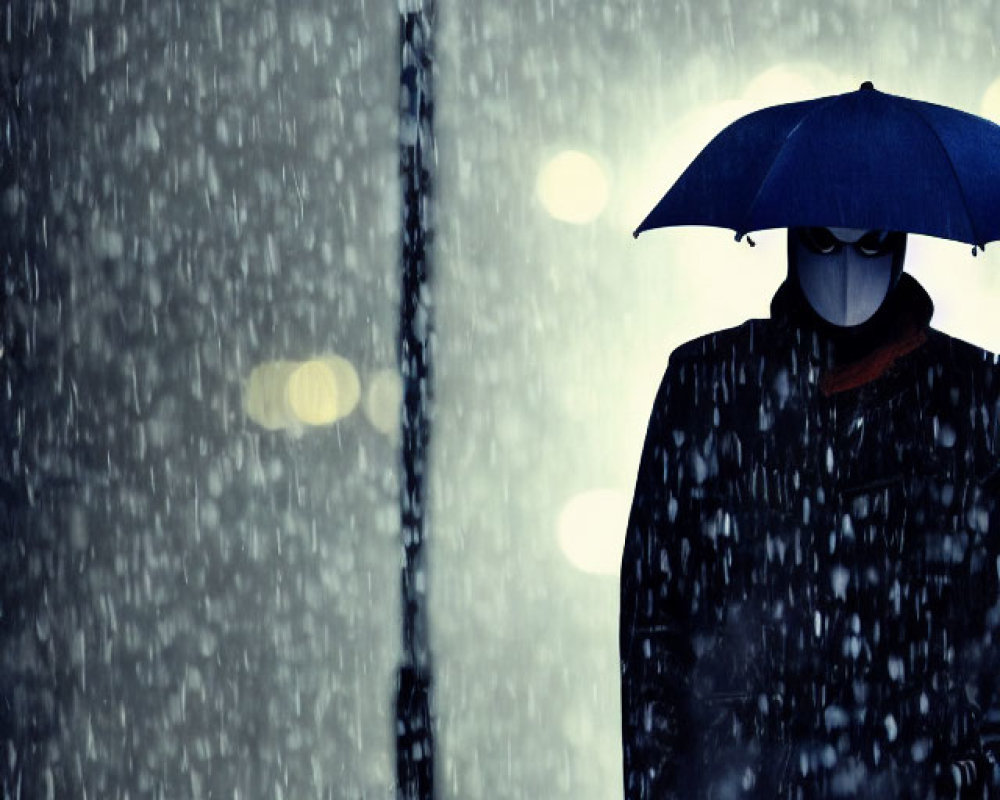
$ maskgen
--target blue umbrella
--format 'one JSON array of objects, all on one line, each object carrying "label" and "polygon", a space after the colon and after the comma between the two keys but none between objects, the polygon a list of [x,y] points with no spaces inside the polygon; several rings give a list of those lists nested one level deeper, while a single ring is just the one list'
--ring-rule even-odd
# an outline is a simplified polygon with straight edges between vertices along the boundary
[{"label": "blue umbrella", "polygon": [[816,226],[892,230],[923,234],[981,246],[1000,238],[1000,126],[980,117],[954,109],[877,91],[868,81],[858,91],[761,109],[738,120],[719,133],[700,153],[634,232],[635,236],[651,228],[687,225],[712,226],[734,229],[738,239],[752,231],[775,228]]}]

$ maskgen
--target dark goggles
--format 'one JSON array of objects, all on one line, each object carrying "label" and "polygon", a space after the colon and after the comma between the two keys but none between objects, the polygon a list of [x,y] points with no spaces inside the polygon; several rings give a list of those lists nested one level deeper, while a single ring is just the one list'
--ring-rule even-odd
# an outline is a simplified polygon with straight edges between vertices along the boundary
[{"label": "dark goggles", "polygon": [[872,230],[867,232],[854,243],[839,240],[830,229],[823,227],[796,228],[799,239],[806,248],[819,255],[828,255],[840,252],[844,246],[853,247],[857,253],[865,257],[872,258],[884,256],[897,251],[902,247],[905,236],[904,232]]}]

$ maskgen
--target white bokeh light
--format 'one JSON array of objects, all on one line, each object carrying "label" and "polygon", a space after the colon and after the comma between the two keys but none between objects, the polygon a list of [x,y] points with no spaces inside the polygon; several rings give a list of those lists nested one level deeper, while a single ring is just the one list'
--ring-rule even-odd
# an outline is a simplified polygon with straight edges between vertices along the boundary
[{"label": "white bokeh light", "polygon": [[559,153],[546,163],[540,171],[537,180],[537,192],[542,205],[551,216],[562,221],[577,224],[585,224],[593,221],[601,214],[607,205],[609,190],[608,180],[603,167],[591,156],[578,150],[567,150]]},{"label": "white bokeh light", "polygon": [[857,89],[861,82],[856,76],[836,72],[819,63],[809,62],[789,62],[777,64],[764,70],[751,79],[742,92],[742,99],[755,109],[773,105],[808,100],[827,94],[837,94]]},{"label": "white bokeh light", "polygon": [[992,352],[1000,352],[1000,339],[996,324],[996,296],[998,285],[996,276],[1000,274],[1000,243],[989,243],[984,251],[973,257],[971,245],[927,236],[909,235],[904,269],[918,280],[931,297],[934,304],[933,327],[955,337],[982,347]]},{"label": "white bokeh light", "polygon": [[979,110],[981,115],[994,122],[1000,123],[1000,77],[989,84],[982,97]]},{"label": "white bokeh light", "polygon": [[382,369],[370,376],[362,404],[364,415],[375,428],[387,436],[394,437],[398,434],[400,411],[402,400],[402,382],[398,371],[394,369]]},{"label": "white bokeh light", "polygon": [[615,489],[592,489],[576,495],[569,500],[563,508],[558,519],[557,536],[562,551],[573,566],[587,573],[605,575],[616,575],[619,571],[631,499],[622,491]]}]

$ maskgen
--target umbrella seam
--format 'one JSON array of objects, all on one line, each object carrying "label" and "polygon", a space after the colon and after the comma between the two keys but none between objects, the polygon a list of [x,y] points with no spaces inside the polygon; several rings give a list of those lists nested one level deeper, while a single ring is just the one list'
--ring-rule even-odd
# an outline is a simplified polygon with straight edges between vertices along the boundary
[{"label": "umbrella seam", "polygon": [[900,104],[904,111],[911,115],[916,117],[933,136],[943,154],[955,181],[973,236],[973,244],[981,247],[983,243],[977,232],[975,222],[961,182],[949,152],[935,129],[917,108]]},{"label": "umbrella seam", "polygon": [[778,147],[766,174],[753,198],[743,219],[740,230],[736,232],[740,237],[749,232],[748,224],[764,188],[767,184],[776,166],[778,159],[788,143],[794,136],[803,124],[813,115],[842,99],[843,95],[837,95],[829,98],[828,102],[815,106],[802,116],[792,129],[787,134],[779,147]]}]

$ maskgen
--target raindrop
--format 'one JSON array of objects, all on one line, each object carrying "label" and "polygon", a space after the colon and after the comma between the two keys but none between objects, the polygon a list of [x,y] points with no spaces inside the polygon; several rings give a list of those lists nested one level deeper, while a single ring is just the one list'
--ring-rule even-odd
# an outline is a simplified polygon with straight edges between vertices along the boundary
[{"label": "raindrop", "polygon": [[894,716],[890,713],[885,716],[884,724],[888,741],[893,742],[896,740],[898,733],[898,727]]},{"label": "raindrop", "polygon": [[846,592],[850,577],[850,573],[845,567],[837,565],[831,571],[831,582],[835,597],[846,600]]},{"label": "raindrop", "polygon": [[936,440],[939,445],[945,448],[950,448],[954,446],[957,438],[957,434],[953,426],[948,423],[939,424],[935,416],[934,423]]},{"label": "raindrop", "polygon": [[849,716],[843,708],[837,705],[831,705],[826,708],[824,712],[824,721],[828,731],[846,727],[849,722]]}]

